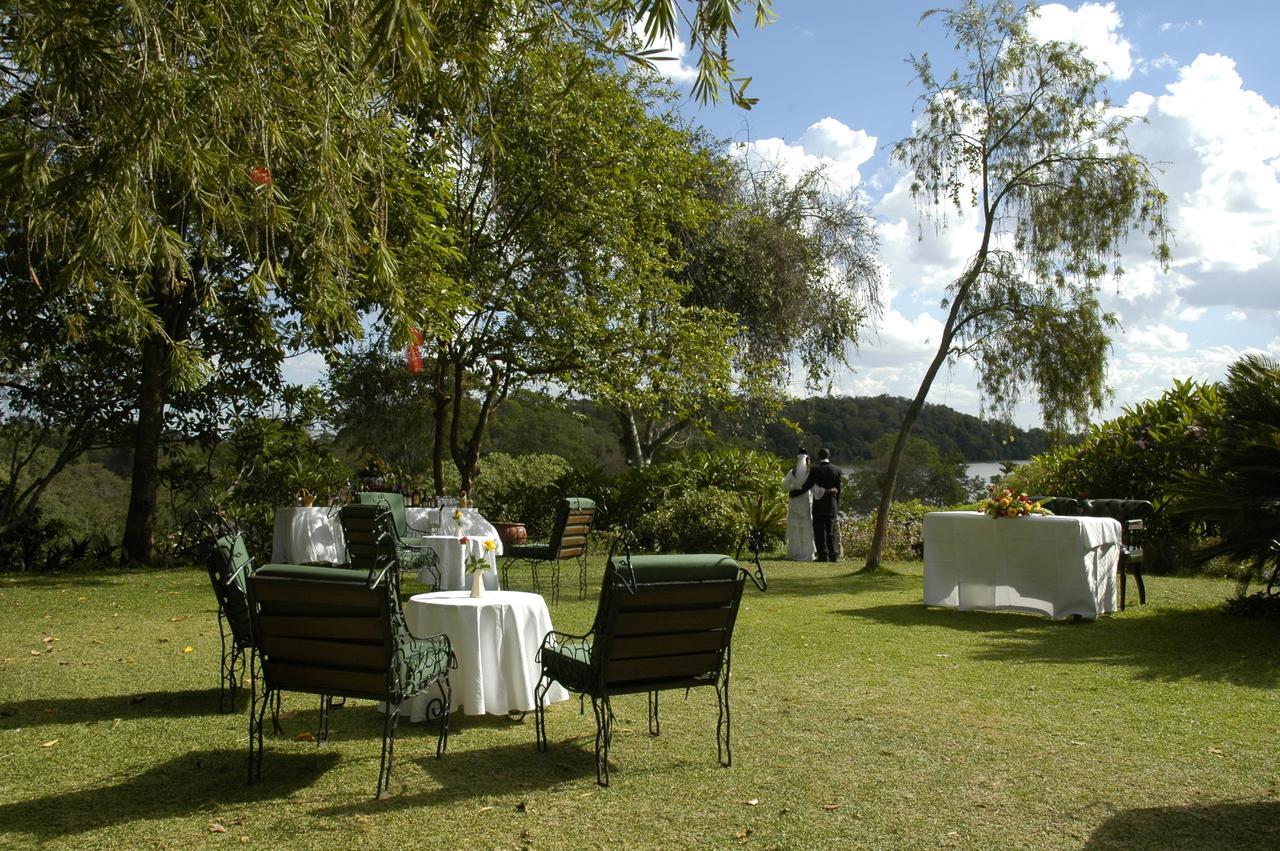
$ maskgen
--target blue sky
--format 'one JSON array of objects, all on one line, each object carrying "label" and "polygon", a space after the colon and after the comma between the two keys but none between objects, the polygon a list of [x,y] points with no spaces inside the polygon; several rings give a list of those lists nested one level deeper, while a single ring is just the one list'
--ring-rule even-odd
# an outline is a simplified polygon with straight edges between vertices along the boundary
[{"label": "blue sky", "polygon": [[[1108,90],[1114,102],[1148,119],[1130,132],[1133,149],[1163,164],[1162,186],[1169,195],[1176,240],[1172,270],[1162,275],[1139,242],[1126,254],[1126,278],[1102,285],[1105,306],[1119,315],[1124,329],[1114,340],[1110,378],[1117,399],[1099,418],[1114,416],[1121,407],[1157,395],[1177,378],[1217,379],[1241,354],[1257,351],[1280,357],[1280,172],[1280,5],[1273,2],[1118,2],[1043,5],[1041,30],[1080,42],[1091,57],[1111,70]],[[778,21],[758,32],[746,23],[732,50],[738,73],[754,77],[749,92],[761,100],[749,113],[726,104],[704,107],[688,102],[685,113],[719,135],[796,170],[822,162],[837,181],[862,193],[878,220],[889,283],[886,310],[832,387],[835,393],[913,396],[938,338],[941,293],[976,244],[961,224],[936,238],[929,226],[921,243],[914,209],[904,191],[903,176],[888,163],[887,147],[910,132],[919,93],[906,58],[927,51],[940,72],[956,64],[938,17],[920,22],[921,13],[935,3],[822,0],[775,0]],[[975,414],[982,408],[975,377],[967,365],[941,373],[928,400]],[[690,71],[682,62],[665,63],[665,74],[686,86]],[[1023,405],[1014,417],[1022,426],[1039,423],[1035,406]]]}]

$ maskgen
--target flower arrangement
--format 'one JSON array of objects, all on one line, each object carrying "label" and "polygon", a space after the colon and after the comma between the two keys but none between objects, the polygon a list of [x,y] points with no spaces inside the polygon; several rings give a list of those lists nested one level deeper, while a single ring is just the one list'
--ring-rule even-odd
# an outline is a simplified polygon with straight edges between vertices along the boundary
[{"label": "flower arrangement", "polygon": [[1040,502],[1034,502],[1024,493],[1017,492],[1010,488],[997,489],[994,485],[988,487],[989,496],[982,504],[982,510],[987,514],[995,518],[1006,517],[1019,517],[1031,515],[1048,515],[1052,513],[1041,506]]},{"label": "flower arrangement", "polygon": [[464,555],[467,571],[484,570],[488,565],[486,559],[488,554],[496,551],[497,543],[491,538],[477,539],[466,536],[459,537],[459,542],[464,548]]}]

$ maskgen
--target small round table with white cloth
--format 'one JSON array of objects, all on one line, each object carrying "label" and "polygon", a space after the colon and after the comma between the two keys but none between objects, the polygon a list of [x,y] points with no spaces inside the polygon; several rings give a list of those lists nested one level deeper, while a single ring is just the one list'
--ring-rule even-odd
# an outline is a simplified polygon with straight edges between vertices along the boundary
[{"label": "small round table with white cloth", "polygon": [[[406,625],[416,635],[447,634],[458,662],[457,669],[449,672],[453,710],[461,709],[466,715],[498,715],[532,711],[535,707],[534,691],[542,671],[535,657],[546,634],[554,628],[544,599],[540,594],[506,591],[487,591],[478,598],[459,590],[414,595],[404,607]],[[429,698],[440,695],[436,688],[403,703],[400,711],[414,721],[425,720]],[[569,699],[569,693],[559,684],[553,682],[546,695],[546,704]]]}]

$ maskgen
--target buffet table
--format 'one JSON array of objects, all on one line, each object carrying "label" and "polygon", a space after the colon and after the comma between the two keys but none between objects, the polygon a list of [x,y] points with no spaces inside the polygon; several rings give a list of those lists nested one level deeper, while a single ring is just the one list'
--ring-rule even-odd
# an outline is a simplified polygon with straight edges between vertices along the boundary
[{"label": "buffet table", "polygon": [[[416,635],[447,634],[459,666],[448,675],[452,692],[451,709],[470,715],[500,715],[534,710],[534,691],[542,672],[536,654],[553,625],[543,596],[527,592],[489,591],[479,597],[471,597],[468,592],[453,591],[414,595],[404,607],[406,625]],[[400,711],[414,721],[426,720],[429,700],[441,696],[437,687],[404,702]],[[560,684],[553,682],[546,695],[546,704],[569,699],[569,694]]]},{"label": "buffet table", "polygon": [[[497,558],[504,550],[495,528],[475,509],[405,508],[409,536],[420,537],[436,554],[440,566],[440,590],[460,590],[469,588],[466,565],[468,551],[474,559],[482,558],[489,564],[483,575],[486,588],[498,589]],[[271,563],[304,564],[322,562],[341,565],[348,560],[338,507],[286,507],[275,511]],[[492,540],[496,548],[486,552],[483,548],[484,540]],[[432,581],[425,569],[420,577],[423,582]],[[466,545],[460,541],[464,536],[469,540]]]},{"label": "buffet table", "polygon": [[1116,610],[1116,580],[1121,532],[1120,522],[1109,518],[1040,516],[997,519],[978,512],[931,512],[924,517],[924,605],[964,609],[1027,611],[1062,619],[1075,615],[1090,618]]}]

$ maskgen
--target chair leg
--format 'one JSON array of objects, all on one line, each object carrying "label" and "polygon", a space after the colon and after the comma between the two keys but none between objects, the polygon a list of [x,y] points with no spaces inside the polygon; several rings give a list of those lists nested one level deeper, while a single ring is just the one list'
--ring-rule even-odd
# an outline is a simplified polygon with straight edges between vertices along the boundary
[{"label": "chair leg", "polygon": [[1133,572],[1139,595],[1139,603],[1144,606],[1146,602],[1145,586],[1140,566],[1134,566]]},{"label": "chair leg", "polygon": [[251,670],[251,703],[249,715],[249,747],[248,782],[251,783],[261,776],[263,745],[263,731],[267,706],[272,703],[273,693],[266,689],[259,697],[257,656],[255,651],[250,662]]},{"label": "chair leg", "polygon": [[587,565],[585,557],[578,558],[579,570],[579,580],[580,600],[585,599],[587,595]]},{"label": "chair leg", "polygon": [[716,691],[719,710],[719,715],[717,727],[717,749],[720,766],[728,767],[732,765],[731,746],[731,718],[729,685],[730,681],[731,663],[729,651],[726,651],[724,666],[722,676],[716,680]]},{"label": "chair leg", "polygon": [[234,713],[235,695],[230,678],[233,665],[231,657],[235,649],[234,638],[232,640],[230,653],[228,649],[228,637],[226,624],[221,605],[219,605],[218,614],[218,621],[221,645],[219,692],[219,712],[226,712],[225,703],[225,696],[228,690],[231,690],[231,711]]},{"label": "chair leg", "polygon": [[648,693],[649,732],[650,736],[656,737],[660,735],[659,702],[659,692],[655,690]]},{"label": "chair leg", "polygon": [[603,787],[609,787],[609,770],[608,759],[611,740],[613,715],[607,694],[599,698],[592,696],[593,710],[596,721],[595,753],[597,777],[597,784]]},{"label": "chair leg", "polygon": [[386,704],[387,710],[384,717],[384,725],[380,765],[378,781],[375,797],[381,800],[389,796],[389,789],[394,760],[394,742],[399,710],[399,703],[388,698]]},{"label": "chair leg", "polygon": [[560,562],[558,559],[551,562],[552,576],[552,598],[553,604],[558,604],[560,589]]},{"label": "chair leg", "polygon": [[440,721],[440,731],[438,735],[436,757],[441,760],[447,750],[449,729],[452,708],[451,701],[451,684],[446,674],[441,682],[442,702],[442,709]]},{"label": "chair leg", "polygon": [[548,748],[547,736],[545,722],[545,697],[551,682],[550,678],[544,673],[540,678],[535,688],[535,733],[536,747],[539,752],[546,752]]},{"label": "chair leg", "polygon": [[329,739],[329,715],[333,700],[332,696],[328,695],[322,695],[320,699],[320,723],[317,738],[317,745],[323,745],[328,743]]},{"label": "chair leg", "polygon": [[1126,604],[1127,576],[1127,566],[1123,557],[1120,558],[1117,574],[1117,580],[1119,584],[1119,606],[1121,611],[1125,610]]}]

